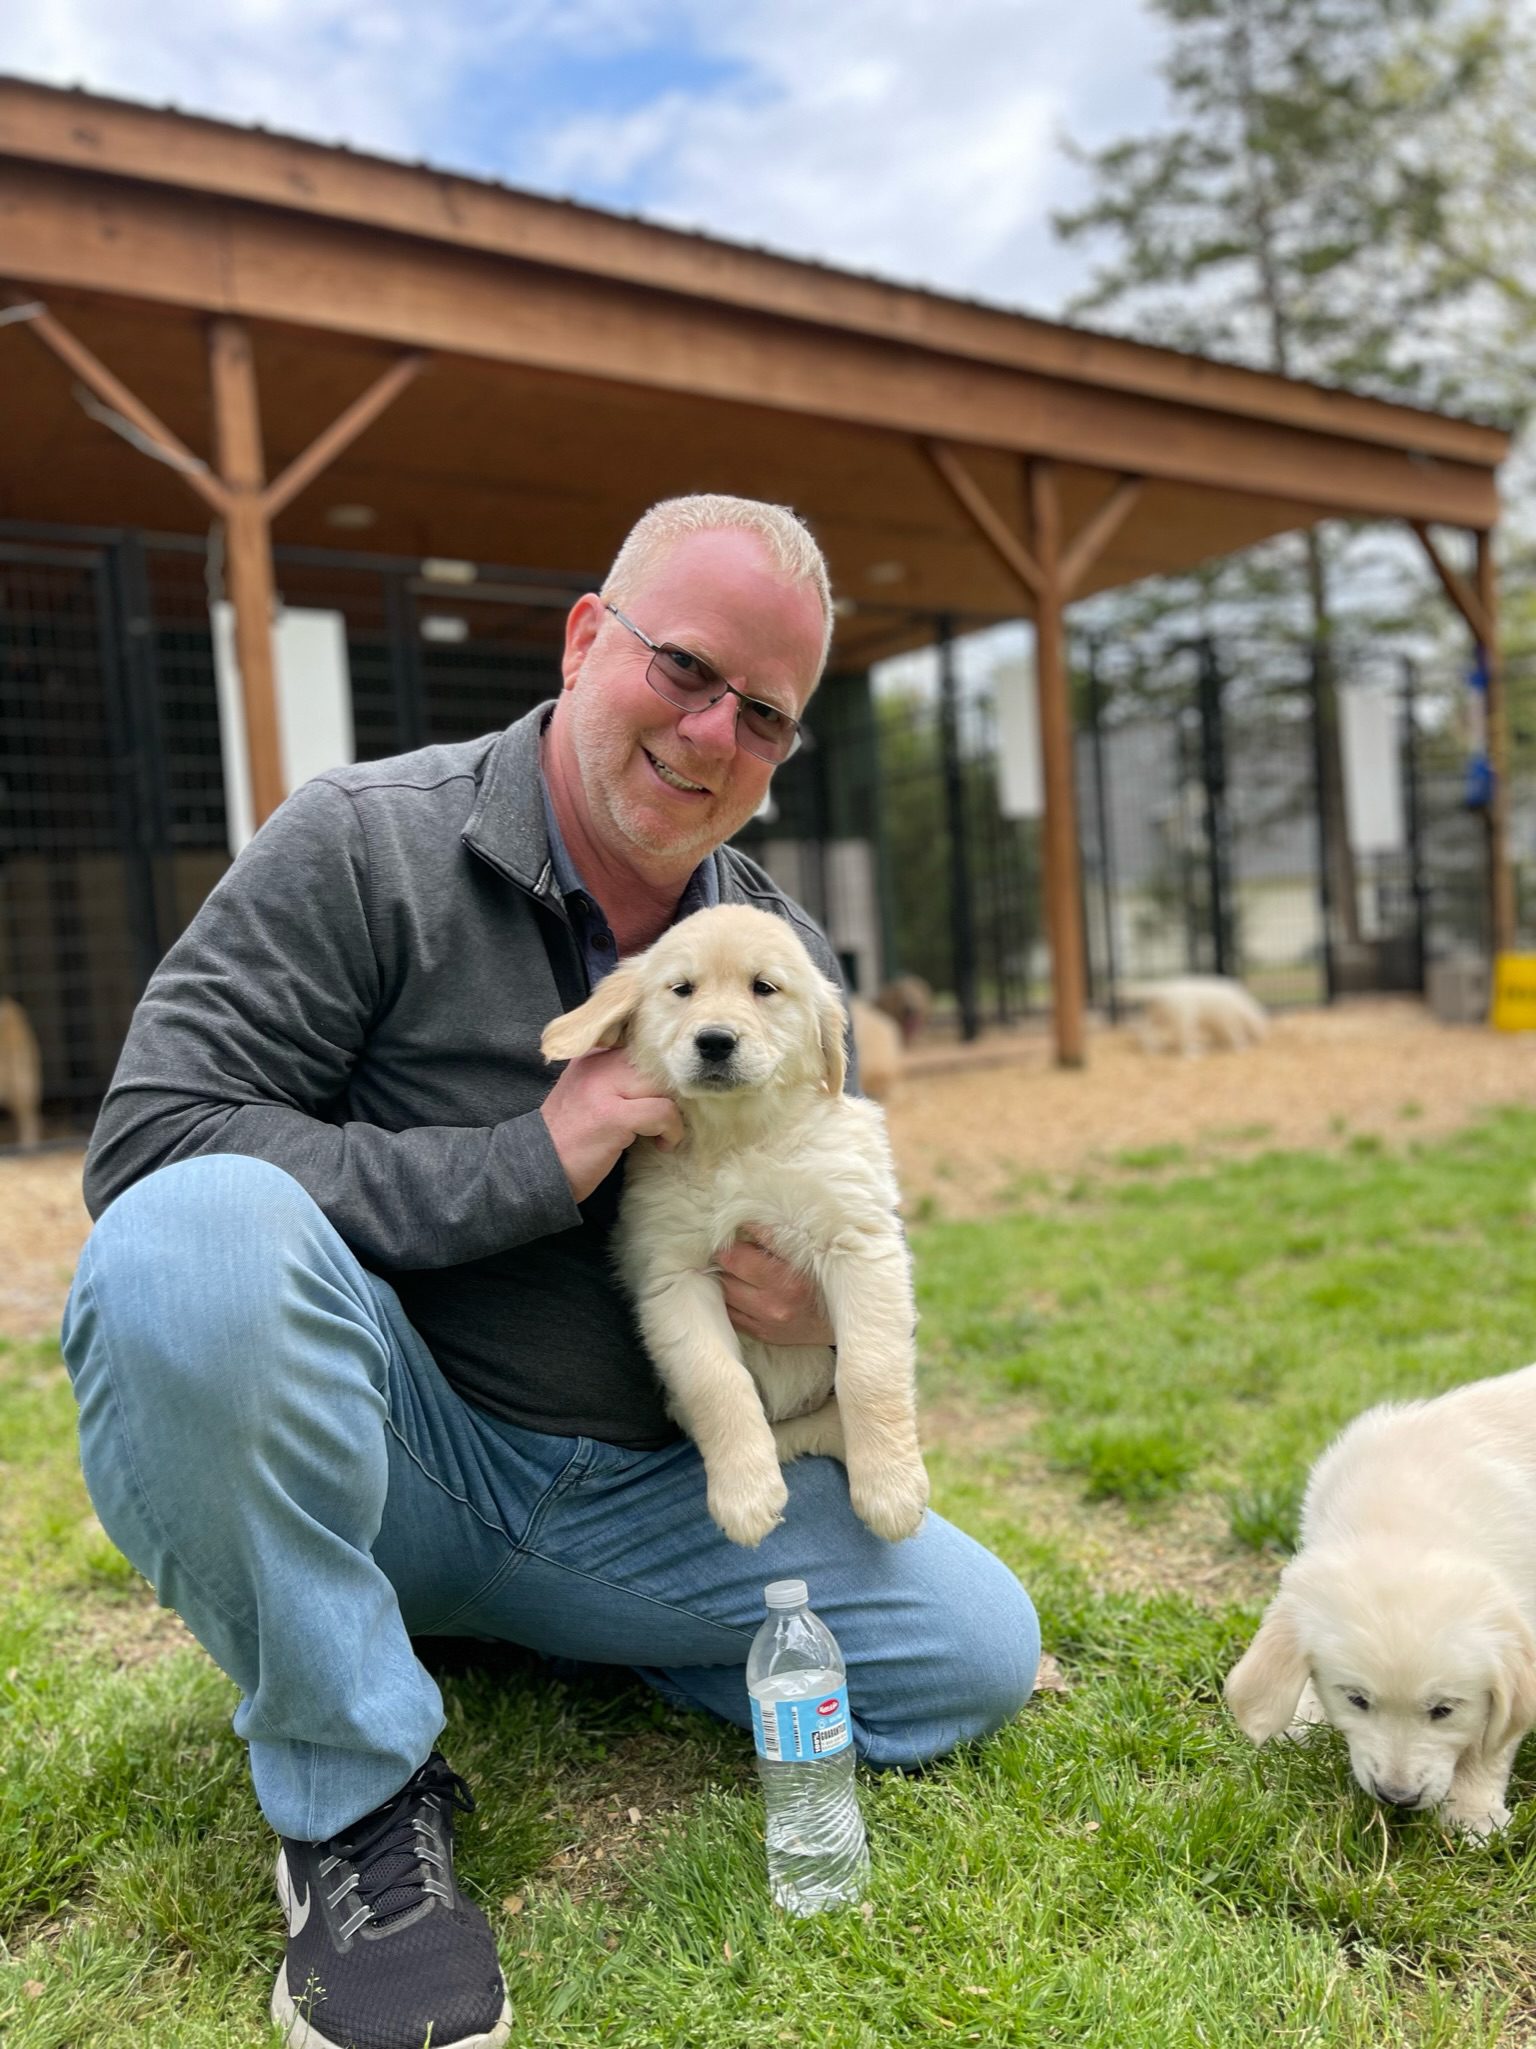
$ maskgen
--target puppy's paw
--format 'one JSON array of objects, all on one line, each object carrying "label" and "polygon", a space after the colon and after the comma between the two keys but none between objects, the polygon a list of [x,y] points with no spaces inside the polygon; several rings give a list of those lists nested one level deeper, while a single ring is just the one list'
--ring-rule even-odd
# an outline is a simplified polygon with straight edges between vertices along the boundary
[{"label": "puppy's paw", "polygon": [[747,1548],[756,1547],[782,1520],[789,1492],[776,1462],[762,1471],[736,1475],[719,1482],[711,1480],[707,1493],[708,1512],[730,1541]]},{"label": "puppy's paw", "polygon": [[1486,1842],[1507,1827],[1511,1819],[1511,1812],[1498,1796],[1475,1798],[1453,1795],[1444,1802],[1440,1810],[1441,1818],[1468,1841],[1480,1844]]},{"label": "puppy's paw", "polygon": [[850,1496],[856,1513],[875,1534],[892,1543],[913,1535],[920,1526],[929,1497],[929,1480],[921,1458],[907,1463],[868,1468],[855,1466],[849,1473]]}]

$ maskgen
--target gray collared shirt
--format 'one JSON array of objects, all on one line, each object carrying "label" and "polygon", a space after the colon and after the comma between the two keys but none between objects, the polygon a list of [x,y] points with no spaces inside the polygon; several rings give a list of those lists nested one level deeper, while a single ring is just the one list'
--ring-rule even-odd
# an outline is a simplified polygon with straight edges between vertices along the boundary
[{"label": "gray collared shirt", "polygon": [[[590,991],[618,964],[616,938],[601,905],[583,881],[568,852],[558,826],[546,779],[541,772],[540,784],[547,827],[551,867],[581,953]],[[677,923],[698,910],[716,907],[721,900],[714,860],[710,855],[694,870],[681,894],[671,923]]]},{"label": "gray collared shirt", "polygon": [[[611,1261],[609,1239],[621,1186],[616,1172],[578,1207],[541,1111],[555,1072],[539,1051],[544,1027],[584,996],[584,951],[561,904],[537,761],[546,704],[501,733],[335,770],[301,785],[262,827],[158,966],[137,1009],[86,1160],[86,1196],[94,1217],[149,1172],[198,1156],[238,1153],[266,1161],[299,1183],[366,1268],[388,1283],[452,1389],[495,1419],[542,1433],[650,1450],[677,1438]],[[783,916],[832,978],[838,966],[824,936],[749,857],[728,844],[706,858],[701,892]]]}]

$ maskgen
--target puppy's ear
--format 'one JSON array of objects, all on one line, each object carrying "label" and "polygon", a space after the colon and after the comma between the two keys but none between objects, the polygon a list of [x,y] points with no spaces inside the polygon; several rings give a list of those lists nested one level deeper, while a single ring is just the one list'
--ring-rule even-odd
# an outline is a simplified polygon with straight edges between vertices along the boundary
[{"label": "puppy's ear", "polygon": [[1310,1671],[1298,1640],[1294,1599],[1282,1590],[1271,1603],[1252,1644],[1226,1680],[1224,1691],[1227,1704],[1244,1733],[1255,1743],[1260,1745],[1287,1727],[1294,1716]]},{"label": "puppy's ear", "polygon": [[573,1060],[596,1050],[610,1048],[622,1042],[640,997],[640,981],[632,966],[620,966],[604,978],[589,998],[581,1006],[552,1020],[541,1035],[541,1049],[547,1061]]},{"label": "puppy's ear", "polygon": [[840,994],[832,983],[823,979],[818,992],[817,1003],[818,1034],[822,1071],[829,1093],[834,1096],[842,1094],[847,1072],[846,1033],[848,1029],[848,1018]]},{"label": "puppy's ear", "polygon": [[1483,1751],[1492,1756],[1536,1724],[1536,1641],[1522,1618],[1511,1613],[1503,1630],[1502,1656],[1492,1685],[1490,1711],[1483,1738]]}]

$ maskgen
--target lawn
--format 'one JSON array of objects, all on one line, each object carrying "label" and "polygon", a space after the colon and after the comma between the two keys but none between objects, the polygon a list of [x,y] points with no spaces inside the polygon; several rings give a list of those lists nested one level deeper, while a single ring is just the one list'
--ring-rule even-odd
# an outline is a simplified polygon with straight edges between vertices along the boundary
[{"label": "lawn", "polygon": [[[1334,1429],[1370,1399],[1437,1389],[1536,1357],[1536,1114],[1506,1111],[1449,1140],[1207,1164],[1166,1149],[1124,1157],[1093,1177],[1022,1191],[1028,1207],[984,1222],[915,1227],[936,1506],[999,1550],[1034,1591],[1062,1681],[996,1738],[920,1777],[863,1781],[875,1870],[866,1906],[806,1925],[780,1920],[765,1900],[759,1801],[743,1737],[670,1711],[625,1681],[565,1687],[518,1661],[447,1670],[448,1752],[482,1802],[462,1834],[461,1872],[497,1925],[522,2041],[540,2045],[1017,2044],[1492,2044],[1536,2032],[1536,1799],[1492,1848],[1451,1843],[1430,1818],[1388,1819],[1352,1787],[1337,1738],[1254,1753],[1225,1718],[1218,1690],[1279,1564],[1309,1462]],[[248,1794],[228,1683],[172,1633],[94,1524],[73,1467],[72,1404],[55,1351],[14,1348],[0,1356],[0,2037],[9,2049],[243,2049],[277,2042],[264,2011],[280,1948],[270,1838]],[[1528,1750],[1511,1796],[1536,1791]]]}]

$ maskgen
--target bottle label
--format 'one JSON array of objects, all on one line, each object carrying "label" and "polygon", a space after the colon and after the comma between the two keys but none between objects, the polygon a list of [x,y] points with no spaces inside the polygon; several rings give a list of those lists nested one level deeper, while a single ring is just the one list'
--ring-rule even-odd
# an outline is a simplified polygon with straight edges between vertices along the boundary
[{"label": "bottle label", "polygon": [[821,1759],[838,1753],[853,1741],[845,1691],[840,1689],[831,1693],[763,1704],[751,1696],[751,1709],[756,1750],[761,1757],[774,1762],[791,1762]]}]

